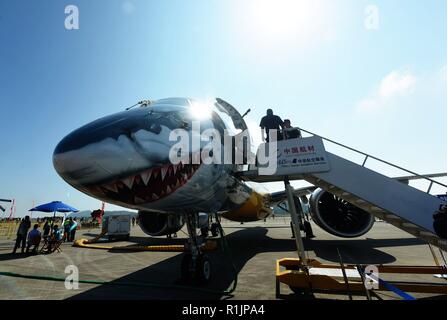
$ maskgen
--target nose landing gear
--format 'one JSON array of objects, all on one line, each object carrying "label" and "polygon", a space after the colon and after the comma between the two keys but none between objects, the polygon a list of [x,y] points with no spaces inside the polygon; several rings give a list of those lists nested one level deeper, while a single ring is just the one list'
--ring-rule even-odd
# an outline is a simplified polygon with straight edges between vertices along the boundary
[{"label": "nose landing gear", "polygon": [[187,226],[189,237],[187,249],[190,251],[184,254],[181,265],[181,273],[182,279],[186,282],[190,282],[204,284],[210,281],[212,273],[212,267],[211,262],[208,256],[201,252],[201,247],[203,243],[203,238],[197,235],[197,215],[185,215],[185,219]]},{"label": "nose landing gear", "polygon": [[202,284],[209,282],[211,278],[211,271],[212,269],[211,262],[207,255],[203,254],[196,255],[195,262],[191,254],[185,254],[183,258],[181,267],[182,279],[186,282],[192,282]]}]

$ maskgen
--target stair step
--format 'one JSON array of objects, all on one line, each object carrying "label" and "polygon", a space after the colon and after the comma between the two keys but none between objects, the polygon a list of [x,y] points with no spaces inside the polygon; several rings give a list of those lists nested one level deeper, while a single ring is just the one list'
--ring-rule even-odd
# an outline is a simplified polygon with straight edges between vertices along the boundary
[{"label": "stair step", "polygon": [[419,227],[418,226],[411,223],[405,222],[404,222],[400,225],[404,228],[410,229],[414,229],[418,230],[421,228]]},{"label": "stair step", "polygon": [[399,217],[395,215],[391,214],[386,214],[385,217],[386,219],[394,221],[400,221],[403,220]]},{"label": "stair step", "polygon": [[426,237],[430,237],[437,238],[436,236],[429,232],[425,231],[421,231],[418,233],[422,236]]}]

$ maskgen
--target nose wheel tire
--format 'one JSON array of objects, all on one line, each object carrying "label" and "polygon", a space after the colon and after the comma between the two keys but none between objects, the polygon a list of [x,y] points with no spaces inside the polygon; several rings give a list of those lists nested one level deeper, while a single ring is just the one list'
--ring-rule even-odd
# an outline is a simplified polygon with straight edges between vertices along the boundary
[{"label": "nose wheel tire", "polygon": [[199,283],[206,283],[210,281],[212,272],[211,263],[210,259],[205,255],[201,255],[197,258],[196,267],[196,278]]},{"label": "nose wheel tire", "polygon": [[197,256],[194,266],[193,264],[193,259],[191,254],[184,254],[181,265],[181,275],[183,280],[187,282],[193,282],[201,284],[204,284],[210,281],[212,272],[212,268],[210,260],[206,255],[201,254]]},{"label": "nose wheel tire", "polygon": [[218,228],[218,224],[216,223],[212,223],[210,230],[212,234],[213,237],[217,237],[219,235]]}]

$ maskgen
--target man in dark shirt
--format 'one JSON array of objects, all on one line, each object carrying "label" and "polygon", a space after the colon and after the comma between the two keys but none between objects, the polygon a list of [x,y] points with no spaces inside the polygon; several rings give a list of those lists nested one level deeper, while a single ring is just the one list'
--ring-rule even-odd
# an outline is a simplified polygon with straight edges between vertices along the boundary
[{"label": "man in dark shirt", "polygon": [[23,254],[25,249],[26,243],[26,239],[28,232],[28,231],[31,226],[31,221],[29,216],[26,216],[21,222],[18,229],[17,233],[17,237],[13,252],[14,253],[16,253],[16,251],[21,245],[21,251]]},{"label": "man in dark shirt", "polygon": [[267,144],[270,140],[270,130],[279,130],[284,127],[284,125],[282,119],[278,116],[274,115],[272,109],[268,109],[267,111],[267,115],[262,118],[260,124],[262,135],[263,142],[267,142]]},{"label": "man in dark shirt", "polygon": [[287,140],[288,139],[292,139],[301,138],[301,132],[299,129],[291,127],[291,122],[289,119],[285,119],[284,122],[284,132]]}]

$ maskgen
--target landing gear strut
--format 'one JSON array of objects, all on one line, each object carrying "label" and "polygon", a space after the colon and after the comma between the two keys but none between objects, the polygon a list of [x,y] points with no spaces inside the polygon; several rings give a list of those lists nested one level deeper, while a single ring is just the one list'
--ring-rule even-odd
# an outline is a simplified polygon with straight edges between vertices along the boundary
[{"label": "landing gear strut", "polygon": [[211,226],[211,233],[213,237],[217,237],[219,235],[218,224],[219,223],[212,223]]},{"label": "landing gear strut", "polygon": [[185,215],[185,219],[189,235],[188,246],[187,244],[188,251],[184,254],[181,265],[181,271],[182,279],[187,282],[204,283],[208,282],[211,278],[211,263],[209,258],[201,252],[202,239],[203,238],[197,235],[197,215]]}]

